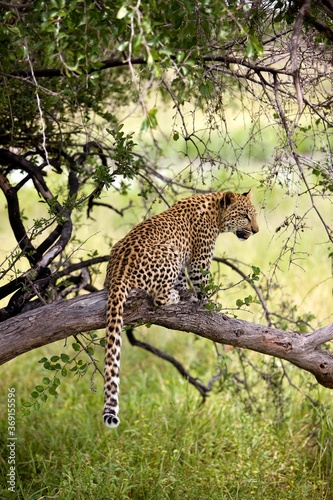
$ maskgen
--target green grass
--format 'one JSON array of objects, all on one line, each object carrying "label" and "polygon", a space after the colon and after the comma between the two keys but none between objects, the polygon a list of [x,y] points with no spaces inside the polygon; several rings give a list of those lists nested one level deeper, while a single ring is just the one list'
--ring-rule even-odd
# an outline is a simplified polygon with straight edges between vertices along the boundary
[{"label": "green grass", "polygon": [[[331,392],[315,386],[312,378],[303,375],[303,385],[319,403],[316,408],[302,393],[285,384],[281,401],[274,398],[274,390],[267,385],[259,385],[251,389],[251,406],[247,404],[246,391],[225,386],[223,391],[212,394],[204,405],[199,406],[200,400],[195,390],[179,377],[173,369],[144,352],[129,346],[125,340],[123,352],[121,395],[121,426],[116,430],[105,429],[101,420],[102,402],[102,380],[96,378],[97,393],[92,393],[89,388],[89,375],[77,381],[74,377],[65,377],[60,386],[58,399],[49,398],[39,411],[24,417],[20,411],[22,403],[30,399],[30,393],[47,373],[37,361],[43,356],[65,351],[63,345],[59,343],[20,357],[1,369],[0,373],[2,401],[5,409],[7,389],[15,385],[17,394],[17,447],[16,454],[17,476],[17,493],[8,495],[4,489],[0,494],[1,498],[39,499],[43,498],[76,499],[227,499],[332,499],[333,483],[333,422],[330,406]],[[204,365],[212,358],[211,343],[200,340],[195,342],[187,334],[161,339],[155,333],[155,342],[177,352],[179,357],[192,364],[194,355],[200,356]],[[6,447],[7,423],[4,417],[1,422],[2,445],[1,462],[2,485],[6,485],[8,451]],[[234,365],[237,357],[234,349],[226,354]],[[296,377],[299,371],[288,366],[289,375]]]}]

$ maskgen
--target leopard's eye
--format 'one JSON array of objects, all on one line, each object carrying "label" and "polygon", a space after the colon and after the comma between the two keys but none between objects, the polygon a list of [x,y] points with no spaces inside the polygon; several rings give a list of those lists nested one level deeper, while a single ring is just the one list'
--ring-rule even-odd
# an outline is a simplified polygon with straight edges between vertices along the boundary
[{"label": "leopard's eye", "polygon": [[245,219],[250,222],[251,222],[251,219],[248,213],[244,213],[243,215],[244,219]]}]

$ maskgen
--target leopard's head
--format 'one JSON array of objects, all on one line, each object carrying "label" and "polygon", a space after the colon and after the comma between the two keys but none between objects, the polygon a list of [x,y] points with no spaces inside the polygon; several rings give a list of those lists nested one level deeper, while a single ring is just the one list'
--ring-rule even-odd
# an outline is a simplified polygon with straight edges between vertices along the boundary
[{"label": "leopard's head", "polygon": [[250,199],[250,192],[239,194],[228,191],[229,192],[222,193],[220,204],[222,209],[221,218],[221,231],[226,232],[232,232],[241,240],[247,240],[252,235],[258,232],[259,230],[258,224],[256,218],[256,211]]}]

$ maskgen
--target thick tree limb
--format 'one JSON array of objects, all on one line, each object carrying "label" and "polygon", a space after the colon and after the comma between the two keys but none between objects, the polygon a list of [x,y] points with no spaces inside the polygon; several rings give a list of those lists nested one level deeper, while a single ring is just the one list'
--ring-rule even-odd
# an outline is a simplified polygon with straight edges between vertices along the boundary
[{"label": "thick tree limb", "polygon": [[[233,345],[284,359],[300,368],[313,374],[321,385],[333,389],[333,354],[318,347],[333,339],[333,324],[328,325],[310,334],[291,333],[238,319],[234,319],[221,314],[208,311],[198,303],[184,302],[164,308],[155,308],[147,301],[144,292],[136,292],[127,301],[124,319],[126,324],[151,323],[170,329],[179,330],[193,333],[218,343]],[[58,303],[54,303],[20,315],[3,322],[0,326],[0,365],[27,351],[65,338],[83,331],[105,328],[105,314],[106,292],[102,291]]]},{"label": "thick tree limb", "polygon": [[60,218],[57,226],[35,250],[27,235],[21,220],[17,195],[19,183],[14,189],[9,183],[4,174],[0,172],[0,188],[5,194],[7,200],[10,223],[19,245],[27,254],[28,260],[32,267],[20,277],[0,288],[0,298],[19,289],[11,298],[6,308],[0,310],[0,320],[13,316],[22,310],[23,306],[33,297],[48,288],[51,272],[47,267],[65,248],[72,234],[72,226],[71,213],[79,187],[76,170],[71,169],[68,176],[68,197],[67,204],[69,208],[63,208],[50,191],[44,179],[44,174],[41,167],[37,168],[34,163],[8,150],[0,148],[0,165],[9,169],[19,169],[25,171],[33,182],[36,190],[50,206],[52,211]]},{"label": "thick tree limb", "polygon": [[27,234],[21,219],[19,203],[17,194],[17,190],[13,187],[4,173],[0,171],[0,188],[3,192],[6,198],[8,210],[8,215],[12,230],[17,242],[21,249],[25,254],[29,261],[30,265],[34,265],[37,261],[35,248]]}]

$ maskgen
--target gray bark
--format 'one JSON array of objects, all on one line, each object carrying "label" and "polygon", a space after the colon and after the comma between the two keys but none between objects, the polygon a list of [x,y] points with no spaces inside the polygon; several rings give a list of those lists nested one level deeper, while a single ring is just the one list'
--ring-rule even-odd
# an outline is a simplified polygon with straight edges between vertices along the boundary
[{"label": "gray bark", "polygon": [[[174,330],[190,332],[213,341],[259,352],[286,360],[300,368],[313,374],[320,384],[328,388],[333,388],[333,353],[319,347],[333,339],[333,323],[308,334],[292,333],[230,317],[220,313],[208,311],[199,303],[191,302],[181,302],[176,305],[160,308],[153,307],[142,292],[137,291],[130,296],[126,304],[124,316],[124,324],[150,323]],[[25,352],[85,331],[105,328],[106,290],[99,292],[48,305],[29,311],[0,323],[0,365]]]}]

